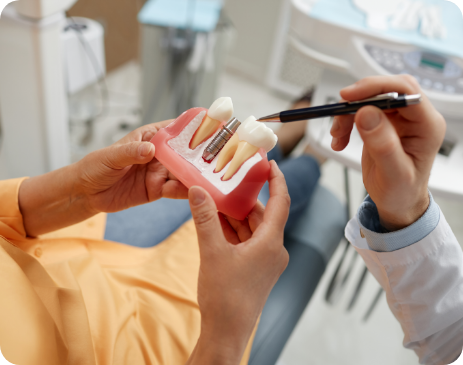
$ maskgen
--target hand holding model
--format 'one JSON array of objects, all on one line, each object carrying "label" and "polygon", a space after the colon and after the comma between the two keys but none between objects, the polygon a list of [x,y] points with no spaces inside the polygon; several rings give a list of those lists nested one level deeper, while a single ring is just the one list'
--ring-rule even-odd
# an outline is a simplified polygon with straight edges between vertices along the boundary
[{"label": "hand holding model", "polygon": [[[332,147],[335,151],[341,151],[348,145],[354,122],[364,142],[362,160],[363,181],[370,196],[377,206],[382,226],[391,231],[398,230],[408,226],[420,218],[425,212],[429,204],[428,181],[434,159],[442,143],[446,128],[444,118],[432,105],[424,94],[420,104],[385,112],[371,106],[362,108],[356,115],[348,115],[336,117],[331,130],[333,138]],[[361,100],[376,95],[389,92],[397,92],[403,94],[417,94],[421,92],[419,85],[412,76],[401,75],[392,77],[379,76],[366,78],[342,90],[340,95],[347,101]]]},{"label": "hand holding model", "polygon": [[274,161],[272,161],[269,183],[271,197],[265,210],[259,202],[245,221],[238,221],[218,213],[213,198],[203,189],[195,186],[190,189],[190,203],[199,241],[201,261],[198,288],[198,300],[201,313],[201,335],[188,364],[239,364],[250,337],[270,292],[287,265],[289,257],[283,245],[283,233],[289,211],[290,201],[284,177]]},{"label": "hand holding model", "polygon": [[[268,163],[269,167],[268,179],[271,196],[266,209],[259,203],[252,209],[247,218],[241,221],[218,214],[216,205],[211,195],[202,188],[195,186],[190,191],[190,204],[197,230],[201,260],[198,288],[198,300],[201,313],[201,335],[188,364],[203,364],[207,363],[234,364],[239,363],[270,291],[287,265],[289,258],[283,244],[283,233],[289,211],[290,200],[283,175],[274,162]],[[26,180],[21,185],[19,193],[19,204],[27,234],[35,236],[80,222],[100,212],[112,212],[149,202],[163,197],[174,198],[187,198],[188,191],[155,157],[155,146],[149,142],[160,129],[169,126],[171,120],[139,128],[111,146],[90,154],[77,163],[49,173]],[[255,144],[263,141],[248,136]],[[241,142],[245,151],[250,141]],[[200,127],[199,132],[209,136],[210,131],[203,132]],[[275,141],[272,134],[271,139],[273,147]]]},{"label": "hand holding model", "polygon": [[19,196],[21,209],[28,235],[35,236],[59,229],[86,219],[100,212],[115,212],[157,200],[161,198],[184,199],[188,198],[188,189],[181,183],[155,158],[155,147],[149,142],[159,129],[166,127],[172,121],[165,121],[144,126],[135,130],[116,143],[106,148],[91,153],[78,162],[47,174],[28,179],[22,183]]}]

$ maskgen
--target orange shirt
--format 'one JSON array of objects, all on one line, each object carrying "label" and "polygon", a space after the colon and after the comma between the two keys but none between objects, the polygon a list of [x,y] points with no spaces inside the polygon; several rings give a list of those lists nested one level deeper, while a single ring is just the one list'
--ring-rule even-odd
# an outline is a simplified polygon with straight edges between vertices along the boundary
[{"label": "orange shirt", "polygon": [[[200,330],[200,316],[197,300],[197,282],[199,266],[199,252],[193,221],[188,222],[161,244],[152,248],[138,248],[103,240],[106,215],[99,215],[77,225],[33,239],[27,238],[18,204],[18,190],[23,179],[0,181],[0,348],[6,359],[17,365],[42,364],[51,365],[154,364],[177,365],[186,362],[196,343]],[[251,340],[241,363],[246,365],[250,352]]]}]

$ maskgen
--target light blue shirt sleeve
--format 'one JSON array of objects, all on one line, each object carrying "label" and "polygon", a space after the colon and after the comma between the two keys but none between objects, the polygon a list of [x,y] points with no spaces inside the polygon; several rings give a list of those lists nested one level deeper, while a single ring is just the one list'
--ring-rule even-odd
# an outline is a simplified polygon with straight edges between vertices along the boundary
[{"label": "light blue shirt sleeve", "polygon": [[438,205],[434,200],[429,192],[430,203],[428,208],[422,217],[411,225],[398,231],[390,232],[381,226],[376,205],[368,195],[361,205],[358,211],[358,220],[361,226],[361,231],[367,240],[370,249],[379,252],[392,252],[409,246],[421,240],[430,234],[438,225],[440,218],[440,209]]}]

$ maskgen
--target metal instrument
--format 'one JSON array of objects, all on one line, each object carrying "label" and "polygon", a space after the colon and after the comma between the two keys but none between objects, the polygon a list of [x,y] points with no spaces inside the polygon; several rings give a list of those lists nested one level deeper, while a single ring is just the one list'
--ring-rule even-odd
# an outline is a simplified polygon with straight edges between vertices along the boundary
[{"label": "metal instrument", "polygon": [[218,154],[225,145],[232,137],[235,133],[238,128],[242,123],[236,118],[232,118],[222,129],[207,147],[204,151],[203,155],[203,159],[207,162],[211,162]]}]

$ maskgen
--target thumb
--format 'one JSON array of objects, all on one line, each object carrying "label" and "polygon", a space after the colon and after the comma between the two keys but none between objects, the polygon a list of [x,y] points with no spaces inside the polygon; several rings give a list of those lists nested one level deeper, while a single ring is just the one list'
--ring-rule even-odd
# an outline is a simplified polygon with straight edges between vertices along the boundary
[{"label": "thumb", "polygon": [[378,108],[372,106],[368,106],[361,109],[355,116],[355,122],[360,135],[364,142],[364,147],[379,168],[384,172],[388,174],[395,174],[390,176],[394,176],[398,172],[403,170],[404,164],[407,159],[399,137],[394,127],[385,114]]},{"label": "thumb", "polygon": [[136,164],[144,164],[149,162],[153,159],[155,151],[155,146],[150,142],[131,142],[126,144],[118,145],[114,145],[109,147],[106,155],[106,162],[110,168],[117,169],[122,169],[128,166]]},{"label": "thumb", "polygon": [[192,214],[196,229],[200,247],[204,245],[211,244],[223,238],[223,232],[221,228],[221,224],[217,212],[217,208],[211,196],[202,188],[195,186],[189,189],[189,201]]}]

